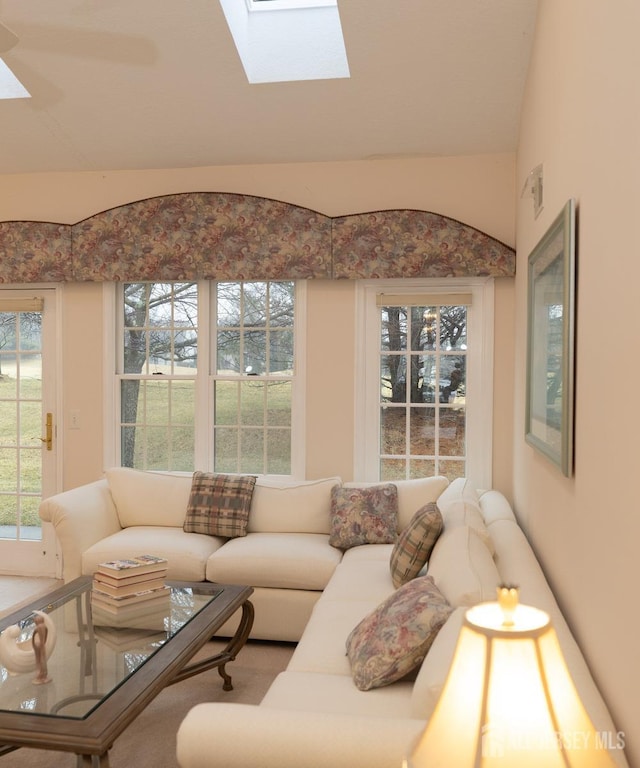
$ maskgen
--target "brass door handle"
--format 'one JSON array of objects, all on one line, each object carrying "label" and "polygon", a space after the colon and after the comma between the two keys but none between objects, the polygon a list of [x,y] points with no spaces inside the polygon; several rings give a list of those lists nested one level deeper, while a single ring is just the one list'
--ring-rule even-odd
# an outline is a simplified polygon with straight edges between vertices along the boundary
[{"label": "brass door handle", "polygon": [[50,451],[52,450],[53,435],[53,416],[50,412],[46,414],[45,429],[45,437],[38,438],[45,444],[47,450]]}]

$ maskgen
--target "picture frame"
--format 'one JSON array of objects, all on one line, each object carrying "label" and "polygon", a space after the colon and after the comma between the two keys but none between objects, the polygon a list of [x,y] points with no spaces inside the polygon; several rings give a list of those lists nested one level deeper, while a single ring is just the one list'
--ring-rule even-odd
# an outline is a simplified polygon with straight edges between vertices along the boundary
[{"label": "picture frame", "polygon": [[528,269],[527,379],[525,440],[547,457],[568,477],[573,475],[574,421],[574,380],[576,236],[576,203],[572,197],[566,204],[529,256]]}]

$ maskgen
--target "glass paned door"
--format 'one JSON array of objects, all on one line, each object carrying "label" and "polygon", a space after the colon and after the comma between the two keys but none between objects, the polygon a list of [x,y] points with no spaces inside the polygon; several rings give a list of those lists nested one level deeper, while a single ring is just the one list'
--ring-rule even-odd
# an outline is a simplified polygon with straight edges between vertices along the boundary
[{"label": "glass paned door", "polygon": [[55,537],[49,525],[43,528],[38,512],[41,499],[56,491],[56,426],[54,410],[55,362],[55,291],[24,295],[19,291],[0,291],[0,572],[11,574],[53,576],[56,568]]}]

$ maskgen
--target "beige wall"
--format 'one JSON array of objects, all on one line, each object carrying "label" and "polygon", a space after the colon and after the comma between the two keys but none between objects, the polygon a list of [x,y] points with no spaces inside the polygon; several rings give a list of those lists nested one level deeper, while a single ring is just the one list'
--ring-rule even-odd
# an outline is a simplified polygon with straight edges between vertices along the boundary
[{"label": "beige wall", "polygon": [[[626,731],[631,765],[640,765],[640,732],[637,715],[640,703],[640,667],[637,654],[638,622],[636,608],[638,577],[636,542],[640,534],[640,518],[634,479],[638,463],[637,435],[640,421],[633,394],[640,367],[636,350],[640,265],[635,228],[640,204],[640,101],[638,95],[640,4],[633,0],[604,3],[600,0],[542,0],[522,120],[517,171],[518,189],[534,166],[544,163],[544,212],[534,221],[532,200],[518,200],[516,304],[516,351],[514,446],[514,503],[559,599],[567,614],[620,729]],[[569,197],[576,197],[579,211],[578,250],[575,478],[567,479],[523,441],[526,325],[526,266],[529,253]]]},{"label": "beige wall", "polygon": [[[433,211],[465,222],[512,246],[515,242],[515,157],[509,154],[475,157],[266,166],[134,171],[100,173],[0,176],[0,220],[26,219],[73,223],[107,208],[150,196],[189,191],[221,191],[260,195],[303,205],[330,215],[391,208],[413,208]],[[353,470],[355,310],[353,283],[346,281],[310,281],[308,292],[306,475],[316,477],[337,474],[350,480]],[[102,471],[103,425],[103,356],[101,286],[90,284],[65,286],[63,326],[63,388],[64,488],[68,488],[99,477]],[[496,316],[499,322],[495,377],[500,395],[496,424],[498,439],[494,454],[500,483],[496,486],[510,493],[511,461],[511,409],[513,365],[513,279],[498,280]],[[68,429],[72,410],[80,411],[80,429]],[[341,375],[328,379],[325,374],[328,364]]]}]

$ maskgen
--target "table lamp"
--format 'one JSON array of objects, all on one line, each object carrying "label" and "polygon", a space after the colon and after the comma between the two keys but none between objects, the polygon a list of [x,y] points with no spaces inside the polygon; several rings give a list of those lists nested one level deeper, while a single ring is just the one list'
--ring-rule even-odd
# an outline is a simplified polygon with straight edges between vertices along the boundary
[{"label": "table lamp", "polygon": [[404,762],[403,768],[610,768],[615,764],[598,735],[576,691],[548,614],[533,607],[519,604],[517,587],[498,587],[498,601],[479,604],[466,612],[450,670],[440,698],[425,730]]}]

